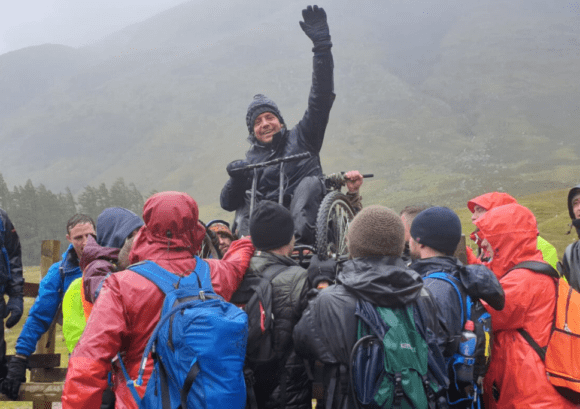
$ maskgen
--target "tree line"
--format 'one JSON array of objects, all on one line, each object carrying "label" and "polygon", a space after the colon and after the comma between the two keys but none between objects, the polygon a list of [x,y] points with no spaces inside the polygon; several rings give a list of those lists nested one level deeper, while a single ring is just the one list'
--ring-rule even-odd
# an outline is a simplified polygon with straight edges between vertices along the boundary
[{"label": "tree line", "polygon": [[17,231],[21,242],[23,265],[38,265],[40,260],[40,250],[42,240],[61,240],[61,251],[67,243],[65,239],[66,231],[66,224],[69,218],[76,213],[83,213],[89,215],[96,221],[98,216],[105,208],[117,206],[126,208],[140,215],[143,208],[144,198],[133,183],[126,184],[123,178],[118,178],[108,189],[105,183],[101,183],[98,187],[86,186],[76,199],[68,187],[62,192],[54,193],[41,184],[35,187],[30,179],[22,186],[15,186],[10,190],[0,172],[0,207],[7,212]]}]

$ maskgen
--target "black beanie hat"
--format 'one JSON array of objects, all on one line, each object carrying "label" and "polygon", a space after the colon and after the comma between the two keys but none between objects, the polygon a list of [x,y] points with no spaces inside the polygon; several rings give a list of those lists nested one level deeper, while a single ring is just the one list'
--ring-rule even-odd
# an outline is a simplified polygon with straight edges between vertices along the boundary
[{"label": "black beanie hat", "polygon": [[250,223],[250,233],[252,242],[257,250],[265,251],[279,248],[290,243],[294,233],[294,223],[290,213],[286,208],[279,204],[268,200],[264,200],[254,209]]},{"label": "black beanie hat", "polygon": [[282,125],[284,122],[280,112],[275,102],[262,94],[256,94],[253,98],[252,102],[249,104],[246,117],[246,121],[248,129],[250,134],[253,134],[254,130],[254,123],[257,117],[261,114],[265,112],[270,112],[274,114],[279,120]]},{"label": "black beanie hat", "polygon": [[461,238],[461,223],[459,218],[455,212],[446,207],[431,207],[418,214],[413,221],[410,231],[410,235],[417,243],[425,245],[443,253],[449,256],[453,255]]},{"label": "black beanie hat", "polygon": [[385,256],[401,256],[404,248],[404,226],[402,220],[399,215],[392,210],[386,207],[378,205],[374,205],[365,208],[357,214],[350,224],[347,235],[349,254],[352,258],[362,257]]}]

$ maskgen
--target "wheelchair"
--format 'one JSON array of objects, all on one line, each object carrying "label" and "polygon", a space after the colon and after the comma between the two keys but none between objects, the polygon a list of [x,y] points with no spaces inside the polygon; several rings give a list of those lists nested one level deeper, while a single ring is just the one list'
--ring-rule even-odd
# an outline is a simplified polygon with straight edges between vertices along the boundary
[{"label": "wheelchair", "polygon": [[[313,254],[317,254],[320,260],[335,259],[345,259],[349,256],[346,241],[346,236],[350,222],[354,217],[356,213],[346,196],[340,189],[347,184],[343,172],[324,176],[323,178],[327,193],[322,200],[317,213],[315,232],[315,242],[313,246],[301,244],[296,246],[292,257],[303,266],[308,267],[309,259]],[[284,196],[284,174],[283,169],[285,163],[310,157],[312,153],[308,152],[275,159],[261,163],[251,164],[234,170],[234,172],[252,171],[253,173],[250,202],[249,216],[250,219],[256,204],[256,197],[258,174],[258,170],[269,166],[280,165],[279,191],[279,198],[278,203],[282,204]],[[364,178],[374,177],[372,174],[365,174]]]}]

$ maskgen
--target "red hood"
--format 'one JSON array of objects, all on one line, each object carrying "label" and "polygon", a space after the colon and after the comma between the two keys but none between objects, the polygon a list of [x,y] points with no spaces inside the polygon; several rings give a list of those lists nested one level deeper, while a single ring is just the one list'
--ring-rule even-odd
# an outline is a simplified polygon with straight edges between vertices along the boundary
[{"label": "red hood", "polygon": [[135,263],[142,260],[170,259],[176,257],[183,257],[184,251],[192,256],[198,253],[205,234],[205,230],[198,220],[198,205],[188,194],[170,191],[158,193],[150,197],[144,205],[143,218],[145,224],[140,230],[134,241],[130,256],[130,262]]},{"label": "red hood", "polygon": [[516,199],[510,195],[506,193],[498,192],[490,192],[479,196],[467,202],[467,207],[473,214],[475,205],[477,205],[487,210],[488,211],[496,207],[514,203],[517,203]]},{"label": "red hood", "polygon": [[513,266],[523,261],[532,260],[543,261],[542,254],[537,248],[537,240],[538,232],[536,219],[530,210],[516,203],[510,204],[493,208],[477,220],[476,224],[483,236],[492,246],[494,254],[489,266],[499,279]]}]

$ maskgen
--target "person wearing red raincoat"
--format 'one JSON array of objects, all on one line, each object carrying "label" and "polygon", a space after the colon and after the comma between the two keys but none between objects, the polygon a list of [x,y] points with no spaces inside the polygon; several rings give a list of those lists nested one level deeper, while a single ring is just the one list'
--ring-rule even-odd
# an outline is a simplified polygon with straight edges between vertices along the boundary
[{"label": "person wearing red raincoat", "polygon": [[[95,303],[83,334],[70,359],[62,399],[63,408],[98,409],[101,403],[101,396],[107,385],[111,362],[119,351],[131,378],[136,379],[141,358],[147,342],[159,320],[164,295],[154,283],[129,269],[116,273],[107,278]],[[199,250],[205,230],[198,220],[198,208],[196,203],[188,194],[177,192],[161,192],[150,197],[144,205],[143,218],[145,224],[136,236],[130,255],[131,264],[147,259],[176,274],[187,275],[197,266],[194,256]],[[215,292],[228,301],[241,282],[255,249],[248,237],[234,242],[222,260],[207,259]],[[113,364],[113,380],[117,409],[138,408],[117,364]],[[150,358],[145,372],[144,385],[137,390],[143,396],[154,365]]]},{"label": "person wearing red raincoat", "polygon": [[[467,208],[471,211],[472,215],[471,219],[473,223],[487,211],[496,207],[513,203],[517,203],[516,199],[507,193],[499,192],[489,192],[476,197],[467,202]],[[558,257],[555,247],[542,237],[538,235],[537,240],[537,247],[542,253],[544,261],[548,262],[552,267],[556,268]],[[476,256],[471,248],[467,245],[467,260],[468,264],[482,264],[481,257],[487,259],[488,255],[482,250],[481,256]],[[481,249],[479,237],[477,235],[477,230],[470,236]]]},{"label": "person wearing red raincoat", "polygon": [[508,273],[509,269],[521,262],[531,260],[543,262],[542,254],[537,248],[537,225],[535,217],[530,210],[516,203],[512,203],[489,210],[475,222],[484,240],[484,244],[492,257],[488,265],[498,278],[505,292],[505,307],[499,312],[486,305],[486,309],[491,314],[494,337],[491,362],[484,381],[485,401],[485,409],[547,408],[575,408],[573,404],[560,395],[547,379],[544,364],[538,355],[517,330],[523,327],[542,348],[548,344],[555,307],[555,279],[523,268],[516,269]]}]

